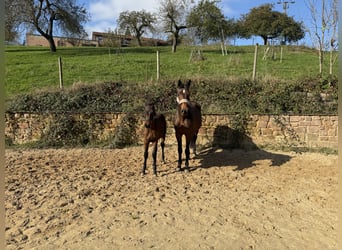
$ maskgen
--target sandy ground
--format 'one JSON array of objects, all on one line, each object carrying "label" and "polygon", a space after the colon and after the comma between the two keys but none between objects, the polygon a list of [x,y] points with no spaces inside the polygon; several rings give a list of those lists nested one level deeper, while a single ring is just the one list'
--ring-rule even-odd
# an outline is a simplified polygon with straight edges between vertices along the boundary
[{"label": "sandy ground", "polygon": [[176,172],[176,147],[169,145],[166,149],[166,164],[158,163],[158,178],[152,175],[150,154],[148,171],[144,178],[140,176],[143,159],[143,147],[135,147],[123,149],[88,149],[6,150],[5,206],[6,212],[6,240],[8,249],[224,249],[337,249],[337,193],[338,171],[337,156],[312,153],[301,154],[258,150],[253,151],[212,149],[203,149],[197,157],[191,160],[191,173]]}]

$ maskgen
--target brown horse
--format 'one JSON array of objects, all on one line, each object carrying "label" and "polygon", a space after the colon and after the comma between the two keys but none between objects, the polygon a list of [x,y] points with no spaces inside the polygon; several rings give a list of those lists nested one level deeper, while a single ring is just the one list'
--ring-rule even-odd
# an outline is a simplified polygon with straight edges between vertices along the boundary
[{"label": "brown horse", "polygon": [[189,167],[190,147],[191,146],[195,155],[196,155],[196,141],[198,132],[202,122],[201,113],[201,106],[197,103],[190,100],[190,94],[189,90],[191,82],[189,79],[184,85],[179,79],[177,86],[177,107],[175,121],[174,123],[175,133],[178,145],[178,165],[177,167],[178,171],[181,171],[182,157],[182,136],[185,135],[186,140],[185,157],[185,171],[189,171]]},{"label": "brown horse", "polygon": [[147,158],[148,158],[148,150],[150,142],[154,143],[153,144],[153,149],[152,153],[153,161],[153,171],[154,175],[157,175],[156,165],[157,151],[158,140],[161,139],[162,160],[165,162],[164,151],[166,132],[166,122],[165,118],[163,114],[157,114],[153,103],[149,103],[145,105],[145,116],[144,147],[144,163],[142,171],[142,175],[145,174]]}]

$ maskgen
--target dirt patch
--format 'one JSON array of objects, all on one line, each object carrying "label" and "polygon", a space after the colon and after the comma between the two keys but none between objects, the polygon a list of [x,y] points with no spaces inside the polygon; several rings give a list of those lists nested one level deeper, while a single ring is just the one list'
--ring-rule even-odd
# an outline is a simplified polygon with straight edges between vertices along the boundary
[{"label": "dirt patch", "polygon": [[152,175],[150,154],[147,173],[144,177],[140,176],[143,160],[143,147],[136,147],[110,150],[94,149],[6,150],[6,177],[5,181],[6,237],[8,249],[144,249],[150,248],[161,249],[228,249],[305,249],[337,249],[337,201],[338,171],[337,156],[312,153],[299,154],[258,150],[252,151],[212,149],[202,150],[199,155],[190,161],[191,169],[190,173],[176,172],[177,149],[173,145],[165,148],[166,163],[161,165],[158,154],[158,178]]}]

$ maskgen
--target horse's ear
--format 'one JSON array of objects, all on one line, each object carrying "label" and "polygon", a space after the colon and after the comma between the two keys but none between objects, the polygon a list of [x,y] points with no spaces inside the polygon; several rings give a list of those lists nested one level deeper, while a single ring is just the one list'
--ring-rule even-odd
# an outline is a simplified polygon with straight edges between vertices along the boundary
[{"label": "horse's ear", "polygon": [[177,85],[177,88],[183,88],[183,84],[179,78]]},{"label": "horse's ear", "polygon": [[151,107],[155,105],[155,103],[152,99],[148,99],[145,103],[145,106],[151,106]]},{"label": "horse's ear", "polygon": [[191,80],[189,79],[188,79],[185,85],[185,88],[189,89],[191,84]]}]

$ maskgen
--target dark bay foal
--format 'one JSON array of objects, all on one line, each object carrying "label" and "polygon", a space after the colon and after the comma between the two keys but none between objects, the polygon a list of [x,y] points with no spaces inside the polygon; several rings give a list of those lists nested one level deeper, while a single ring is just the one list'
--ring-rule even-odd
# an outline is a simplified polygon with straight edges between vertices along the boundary
[{"label": "dark bay foal", "polygon": [[142,171],[142,175],[144,175],[146,170],[146,164],[148,156],[148,152],[149,144],[152,143],[153,145],[152,155],[153,159],[153,171],[154,175],[157,175],[156,164],[157,152],[158,140],[161,139],[162,161],[165,162],[164,151],[166,131],[167,126],[166,124],[166,120],[163,114],[157,114],[153,103],[149,103],[145,105],[145,120],[144,143],[144,162]]}]

